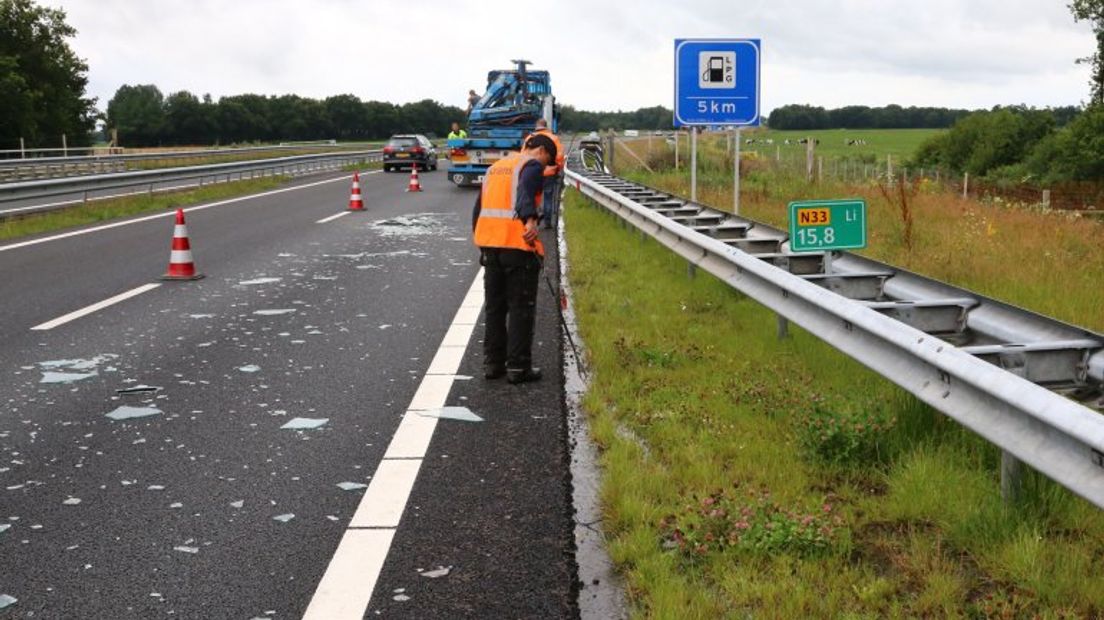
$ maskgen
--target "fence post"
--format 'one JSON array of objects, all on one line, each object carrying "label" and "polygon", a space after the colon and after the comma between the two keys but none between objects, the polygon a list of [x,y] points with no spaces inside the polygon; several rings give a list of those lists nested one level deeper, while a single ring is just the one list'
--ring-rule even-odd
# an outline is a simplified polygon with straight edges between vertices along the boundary
[{"label": "fence post", "polygon": [[63,156],[64,157],[68,157],[67,140],[67,136],[63,132],[62,136]]},{"label": "fence post", "polygon": [[781,159],[780,154],[780,145],[776,145],[776,162],[780,162]]},{"label": "fence post", "polygon": [[887,173],[886,177],[888,183],[892,184],[893,178],[892,155],[888,153],[886,157],[887,165]]},{"label": "fence post", "polygon": [[612,173],[615,159],[615,133],[613,129],[609,129],[608,132],[609,151],[608,158],[608,165]]},{"label": "fence post", "polygon": [[1050,208],[1051,198],[1051,189],[1044,189],[1042,192],[1042,203],[1045,208]]},{"label": "fence post", "polygon": [[812,138],[807,138],[806,147],[806,176],[807,182],[811,182],[813,177],[814,151],[814,143]]},{"label": "fence post", "polygon": [[964,173],[963,192],[962,196],[965,200],[968,196],[969,172]]},{"label": "fence post", "polygon": [[26,158],[25,151],[25,142],[23,137],[20,137],[20,145],[21,159],[25,159]]},{"label": "fence post", "polygon": [[817,183],[820,184],[823,179],[823,156],[817,156]]},{"label": "fence post", "polygon": [[678,171],[679,169],[679,153],[680,131],[676,128],[674,135],[674,146],[675,166],[675,170]]}]

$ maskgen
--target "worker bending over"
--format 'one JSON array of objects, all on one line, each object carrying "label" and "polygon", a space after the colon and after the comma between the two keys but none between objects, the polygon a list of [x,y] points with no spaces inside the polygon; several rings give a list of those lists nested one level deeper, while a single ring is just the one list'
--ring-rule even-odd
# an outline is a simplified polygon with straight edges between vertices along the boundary
[{"label": "worker bending over", "polygon": [[485,308],[484,375],[488,380],[506,376],[508,382],[514,384],[541,380],[541,370],[532,367],[532,344],[534,333],[536,300],[544,250],[538,234],[540,216],[539,201],[544,185],[544,169],[555,161],[558,152],[556,144],[547,135],[533,135],[526,140],[521,151],[497,161],[487,171],[473,211],[474,242],[481,250],[480,264],[484,266]]}]

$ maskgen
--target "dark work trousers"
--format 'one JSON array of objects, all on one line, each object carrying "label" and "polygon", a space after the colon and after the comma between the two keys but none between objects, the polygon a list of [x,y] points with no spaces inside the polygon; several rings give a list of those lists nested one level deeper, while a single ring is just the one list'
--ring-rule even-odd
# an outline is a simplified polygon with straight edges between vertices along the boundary
[{"label": "dark work trousers", "polygon": [[559,205],[560,193],[562,185],[562,176],[558,175],[557,176],[545,177],[544,181],[542,203],[542,220],[546,227],[555,227],[559,212]]},{"label": "dark work trousers", "polygon": [[532,343],[534,335],[536,302],[541,268],[541,257],[534,252],[513,249],[483,248],[481,252],[481,263],[484,267],[485,307],[484,365],[489,368],[499,368],[503,366],[510,370],[525,370],[532,367]]}]

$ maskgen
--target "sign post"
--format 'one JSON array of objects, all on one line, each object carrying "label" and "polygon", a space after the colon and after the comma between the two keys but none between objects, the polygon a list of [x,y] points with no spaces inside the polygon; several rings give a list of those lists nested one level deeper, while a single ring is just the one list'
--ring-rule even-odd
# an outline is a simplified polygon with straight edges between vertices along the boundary
[{"label": "sign post", "polygon": [[697,199],[697,127],[690,127],[690,134],[691,160],[691,201],[696,203]]},{"label": "sign post", "polygon": [[741,128],[737,127],[735,131],[734,142],[735,142],[734,171],[734,207],[733,211],[734,215],[739,215],[740,179],[741,136]]},{"label": "sign post", "polygon": [[831,273],[831,258],[833,250],[854,249],[865,248],[867,244],[867,215],[866,202],[862,199],[798,201],[789,203],[789,223],[790,251],[795,253],[825,251],[825,273]]},{"label": "sign post", "polygon": [[691,176],[691,200],[696,200],[697,126],[736,126],[736,154],[734,190],[734,212],[739,212],[739,128],[747,126],[754,127],[760,125],[760,39],[675,39],[675,84],[674,123],[675,127],[690,126],[692,131]]}]

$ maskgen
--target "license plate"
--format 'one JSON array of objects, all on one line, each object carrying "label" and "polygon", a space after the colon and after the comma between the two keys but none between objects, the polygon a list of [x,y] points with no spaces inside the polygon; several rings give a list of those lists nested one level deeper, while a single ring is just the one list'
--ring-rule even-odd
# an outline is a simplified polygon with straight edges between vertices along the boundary
[{"label": "license plate", "polygon": [[399,153],[395,155],[398,158],[408,158],[410,154],[406,153]]}]

